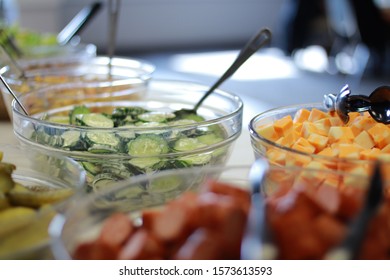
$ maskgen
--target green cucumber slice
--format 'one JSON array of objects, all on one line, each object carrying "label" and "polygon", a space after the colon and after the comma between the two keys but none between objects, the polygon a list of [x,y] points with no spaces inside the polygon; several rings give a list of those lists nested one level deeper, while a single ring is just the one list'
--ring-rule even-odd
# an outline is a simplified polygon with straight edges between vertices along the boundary
[{"label": "green cucumber slice", "polygon": [[78,115],[75,117],[79,119],[85,125],[90,127],[103,128],[113,128],[114,126],[114,121],[106,116],[102,114],[96,113],[92,113],[88,114]]},{"label": "green cucumber slice", "polygon": [[168,152],[169,148],[167,142],[161,137],[157,135],[151,134],[142,134],[135,139],[130,141],[128,144],[128,154],[136,157],[149,156],[153,156],[163,154]]},{"label": "green cucumber slice", "polygon": [[103,132],[88,132],[86,135],[87,140],[92,144],[90,145],[103,145],[112,147],[117,148],[119,144],[120,141],[119,140],[114,134]]},{"label": "green cucumber slice", "polygon": [[201,148],[208,146],[207,145],[201,142],[196,138],[188,138],[184,137],[177,140],[174,145],[174,149],[177,151],[188,151],[195,150]]}]

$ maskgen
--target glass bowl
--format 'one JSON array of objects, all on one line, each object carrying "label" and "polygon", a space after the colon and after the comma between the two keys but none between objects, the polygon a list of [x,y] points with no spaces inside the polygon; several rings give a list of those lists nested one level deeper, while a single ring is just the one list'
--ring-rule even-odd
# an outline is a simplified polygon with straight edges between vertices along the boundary
[{"label": "glass bowl", "polygon": [[[367,187],[369,176],[337,172],[333,170],[313,169],[270,165],[262,184],[261,189],[265,204],[267,225],[278,234],[268,241],[267,252],[255,252],[258,248],[256,242],[252,243],[252,220],[247,218],[252,215],[251,202],[255,197],[250,198],[250,182],[248,177],[250,166],[229,166],[195,167],[187,169],[162,171],[158,173],[142,175],[116,183],[110,189],[76,200],[75,206],[56,216],[50,226],[53,254],[56,259],[190,259],[245,259],[249,256],[261,256],[265,258],[286,258],[285,250],[289,249],[279,240],[280,236],[291,239],[289,232],[296,240],[287,244],[296,244],[297,255],[287,255],[292,258],[320,258],[341,240],[343,235],[339,230],[330,243],[323,242],[325,249],[318,254],[300,255],[311,243],[305,247],[305,240],[311,240],[321,235],[313,231],[307,232],[316,236],[299,235],[299,230],[314,227],[321,228],[324,217],[345,229],[361,207]],[[304,213],[292,214],[288,223],[277,223],[279,216],[289,212],[289,208],[302,201],[311,203],[309,208],[298,208]],[[115,225],[121,228],[124,236],[116,235],[116,244],[110,243],[114,240],[109,232],[119,232]],[[390,228],[384,227],[382,233],[389,235]],[[334,227],[323,229],[328,234]],[[295,199],[300,194],[304,194],[304,198]],[[312,218],[313,222],[307,222],[306,218]],[[280,235],[278,230],[284,232],[285,236]],[[389,243],[383,248],[388,251]],[[322,241],[317,239],[315,245]],[[387,207],[388,203],[384,203],[383,207]],[[127,225],[122,224],[124,218]],[[382,251],[378,246],[375,250]],[[389,197],[386,190],[386,200]],[[131,225],[129,230],[128,220]]]},{"label": "glass bowl", "polygon": [[0,259],[41,259],[52,258],[49,246],[48,226],[53,216],[69,207],[75,194],[81,193],[86,183],[86,176],[85,172],[78,163],[69,158],[49,154],[29,148],[27,149],[14,145],[0,145],[1,165],[0,210]]},{"label": "glass bowl", "polygon": [[[70,259],[74,258],[73,252],[79,244],[95,238],[99,233],[103,222],[112,215],[119,212],[130,216],[136,225],[143,222],[143,213],[148,212],[159,211],[169,204],[174,203],[183,196],[195,194],[208,180],[219,178],[219,182],[224,182],[237,185],[241,195],[248,205],[249,199],[249,194],[246,189],[248,181],[247,173],[250,169],[246,166],[225,167],[219,166],[211,167],[196,167],[178,170],[167,170],[152,174],[146,174],[116,183],[112,188],[88,196],[84,199],[77,200],[76,206],[62,215],[57,215],[50,226],[50,234],[52,238],[52,250],[56,259]],[[246,219],[239,219],[241,232]],[[185,213],[186,217],[193,216],[177,208],[176,213]],[[191,202],[187,203],[188,206],[194,203],[195,199]],[[217,214],[213,212],[210,217]]]},{"label": "glass bowl", "polygon": [[[122,58],[116,57],[112,59],[111,68],[110,67],[109,58],[103,56],[95,57],[71,58],[65,56],[53,58],[40,59],[29,61],[22,66],[27,69],[25,73],[26,78],[21,78],[9,65],[0,70],[3,76],[16,95],[20,96],[28,92],[54,85],[63,84],[77,84],[73,86],[83,91],[83,93],[74,92],[80,95],[86,92],[89,96],[95,100],[103,99],[134,99],[142,97],[155,69],[153,65],[145,61],[129,58]],[[12,118],[12,110],[11,105],[13,98],[2,84],[0,88],[2,92],[3,100],[9,114]]]},{"label": "glass bowl", "polygon": [[[367,113],[350,113],[350,121],[345,126],[337,116],[327,112],[319,102],[313,104],[301,104],[273,109],[254,116],[249,123],[249,128],[251,143],[254,152],[255,158],[266,157],[272,164],[284,166],[310,166],[356,173],[366,172],[371,167],[376,158],[388,162],[390,146],[386,147],[386,138],[390,141],[390,137],[385,137],[386,131],[390,127],[376,122]],[[314,112],[310,121],[297,119],[304,114],[308,117],[308,112]],[[292,133],[283,134],[283,125],[291,128]],[[277,125],[279,133],[275,133],[275,124],[279,120]],[[306,114],[301,112],[306,110]]]},{"label": "glass bowl", "polygon": [[[27,117],[14,101],[13,106],[13,124],[15,135],[23,145],[36,148],[70,157],[81,163],[87,171],[89,186],[88,191],[104,188],[113,182],[144,173],[151,173],[167,169],[174,169],[202,165],[217,165],[226,163],[232,151],[234,142],[241,135],[243,103],[237,95],[223,91],[217,90],[207,98],[199,109],[195,118],[175,121],[169,121],[173,118],[172,112],[184,108],[192,108],[208,89],[206,86],[190,82],[163,80],[151,80],[143,100],[128,100],[91,102],[77,99],[73,104],[83,103],[85,109],[98,115],[100,120],[104,119],[108,126],[104,129],[101,122],[93,124],[89,122],[89,126],[80,126],[79,117],[74,112],[75,104],[54,108],[50,102],[51,89],[49,88],[21,96],[21,102],[35,113]],[[138,112],[140,107],[153,113],[142,115],[131,115]],[[63,95],[55,93],[57,100],[66,100]],[[106,117],[99,113],[110,114],[108,122]],[[120,109],[119,108],[139,107],[135,109]],[[75,124],[69,125],[71,119]],[[158,121],[152,118],[157,115]],[[119,125],[114,127],[114,121]],[[71,97],[67,102],[72,103]],[[113,109],[117,109],[114,116]]]}]

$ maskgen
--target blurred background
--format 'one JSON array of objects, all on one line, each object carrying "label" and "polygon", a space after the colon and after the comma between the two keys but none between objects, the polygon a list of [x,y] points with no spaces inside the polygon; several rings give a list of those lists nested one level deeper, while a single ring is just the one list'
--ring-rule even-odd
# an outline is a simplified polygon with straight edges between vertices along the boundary
[{"label": "blurred background", "polygon": [[[323,95],[331,92],[337,93],[347,82],[355,93],[368,94],[377,86],[389,83],[390,71],[389,39],[390,29],[390,0],[380,0],[122,0],[118,25],[118,34],[116,44],[116,55],[138,57],[148,60],[157,66],[156,77],[192,80],[210,84],[226,69],[234,59],[238,51],[253,34],[262,27],[268,27],[273,33],[273,40],[271,45],[253,57],[226,83],[221,87],[241,94],[249,103],[256,100],[257,111],[273,107],[298,103],[321,102]],[[2,16],[7,22],[16,22],[22,27],[42,32],[57,33],[85,6],[94,1],[86,0],[1,0]],[[80,34],[82,42],[92,43],[97,46],[98,54],[106,54],[108,39],[108,10],[102,10]],[[108,3],[102,0],[103,5]]]}]

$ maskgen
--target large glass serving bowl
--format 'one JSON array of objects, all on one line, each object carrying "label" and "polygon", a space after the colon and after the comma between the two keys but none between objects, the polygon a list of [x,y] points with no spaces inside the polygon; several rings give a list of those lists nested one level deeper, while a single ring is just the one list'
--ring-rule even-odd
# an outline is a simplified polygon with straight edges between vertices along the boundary
[{"label": "large glass serving bowl", "polygon": [[[323,113],[328,114],[321,103],[314,104],[301,104],[273,109],[259,114],[253,117],[249,124],[249,129],[252,147],[256,158],[265,157],[273,164],[284,166],[309,166],[355,173],[367,173],[368,169],[372,167],[373,162],[378,159],[385,161],[389,160],[388,146],[386,149],[386,132],[390,127],[386,125],[377,123],[367,114],[353,113],[348,124],[343,124],[336,115],[313,121],[294,121],[293,135],[275,136],[274,123],[288,117],[292,119],[302,110],[315,111],[317,117]],[[348,134],[343,135],[345,130]]]},{"label": "large glass serving bowl", "polygon": [[[23,145],[71,157],[83,165],[88,175],[89,191],[97,190],[107,187],[110,183],[140,174],[157,172],[161,170],[184,168],[194,166],[207,166],[225,164],[233,149],[234,143],[241,133],[242,123],[243,103],[237,95],[219,90],[212,93],[198,109],[196,118],[168,122],[174,111],[184,108],[191,109],[209,88],[206,86],[190,82],[163,80],[152,80],[147,88],[144,98],[140,100],[101,100],[97,102],[69,97],[53,88],[42,89],[32,93],[20,96],[21,101],[32,115],[26,116],[16,102],[13,103],[13,123],[15,135]],[[157,121],[147,121],[127,115],[122,121],[126,123],[115,127],[83,126],[69,123],[69,113],[80,103],[95,113],[109,114],[116,108],[140,107],[164,115],[164,119]],[[65,106],[53,106],[52,97],[66,101]],[[120,113],[127,110],[119,109]],[[99,114],[100,118],[107,119]]]}]

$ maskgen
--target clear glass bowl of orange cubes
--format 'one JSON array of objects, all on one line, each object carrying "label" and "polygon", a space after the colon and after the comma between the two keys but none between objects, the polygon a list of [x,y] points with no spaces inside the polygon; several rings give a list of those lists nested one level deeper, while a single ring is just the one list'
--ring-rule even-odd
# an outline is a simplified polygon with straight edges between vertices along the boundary
[{"label": "clear glass bowl of orange cubes", "polygon": [[309,168],[316,168],[331,169],[359,174],[365,174],[375,160],[379,159],[386,161],[390,159],[390,126],[377,122],[367,113],[349,113],[350,121],[345,125],[336,114],[325,109],[322,104],[317,104],[304,104],[273,109],[259,114],[252,118],[249,124],[251,142],[256,158],[265,157],[273,164],[284,166],[301,166]]}]

